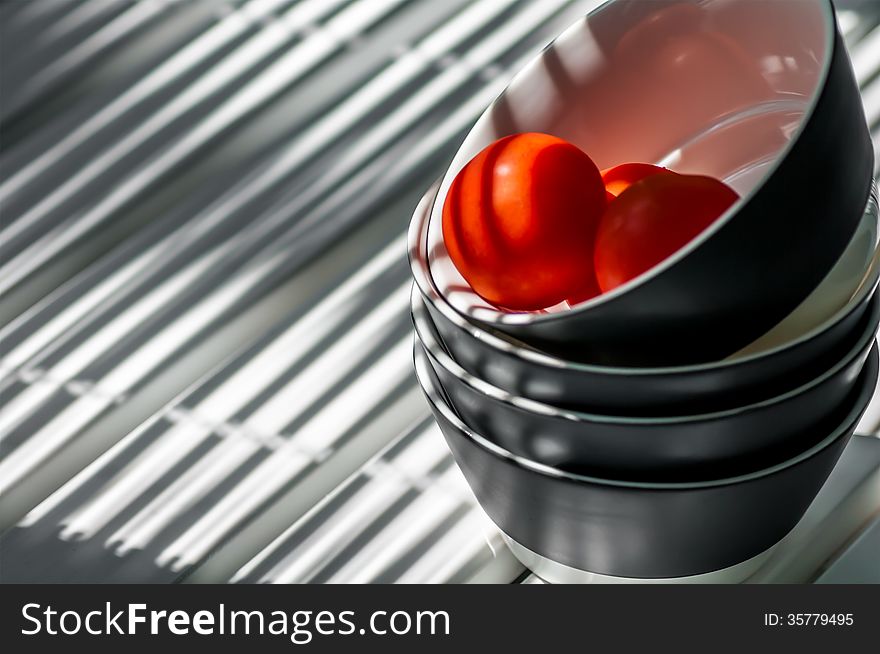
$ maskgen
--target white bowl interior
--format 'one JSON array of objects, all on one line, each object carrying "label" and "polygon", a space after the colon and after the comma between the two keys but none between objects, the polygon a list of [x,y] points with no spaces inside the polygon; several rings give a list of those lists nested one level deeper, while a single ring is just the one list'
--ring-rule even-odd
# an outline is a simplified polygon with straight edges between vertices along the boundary
[{"label": "white bowl interior", "polygon": [[[744,197],[761,184],[796,135],[817,94],[830,53],[829,10],[824,0],[651,0],[615,0],[571,26],[515,77],[507,89],[482,115],[464,141],[444,177],[431,216],[428,238],[429,269],[438,289],[458,312],[491,322],[510,315],[475,295],[449,259],[442,239],[442,206],[449,186],[460,169],[482,149],[502,136],[528,131],[546,132],[564,138],[587,152],[600,169],[629,161],[658,163],[679,172],[709,175],[723,180]],[[544,311],[568,310],[564,304]]]}]

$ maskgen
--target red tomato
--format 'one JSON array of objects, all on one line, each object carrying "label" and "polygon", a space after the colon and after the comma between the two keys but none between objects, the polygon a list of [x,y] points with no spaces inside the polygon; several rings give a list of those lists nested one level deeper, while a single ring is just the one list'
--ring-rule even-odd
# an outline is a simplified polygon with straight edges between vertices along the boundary
[{"label": "red tomato", "polygon": [[599,224],[594,255],[597,279],[602,292],[606,292],[628,281],[658,264],[688,243],[723,213],[738,199],[738,195],[722,182],[710,177],[669,173],[654,174],[633,184],[609,205]]},{"label": "red tomato", "polygon": [[663,172],[669,173],[673,172],[663,167],[645,163],[625,163],[607,169],[601,172],[602,177],[606,190],[611,197],[609,202],[618,196],[627,188],[634,183],[649,176]]},{"label": "red tomato", "polygon": [[565,299],[569,306],[574,306],[581,302],[586,301],[600,294],[600,291],[595,290],[592,288],[583,290],[579,293],[572,294]]},{"label": "red tomato", "polygon": [[598,169],[589,157],[575,146],[559,138],[539,133],[523,133],[503,138],[484,149],[462,169],[451,184],[443,208],[443,238],[450,256],[459,271],[476,293],[493,304],[515,310],[536,310],[552,306],[569,297],[592,297],[599,292],[591,259],[598,222],[605,207],[605,191]]}]

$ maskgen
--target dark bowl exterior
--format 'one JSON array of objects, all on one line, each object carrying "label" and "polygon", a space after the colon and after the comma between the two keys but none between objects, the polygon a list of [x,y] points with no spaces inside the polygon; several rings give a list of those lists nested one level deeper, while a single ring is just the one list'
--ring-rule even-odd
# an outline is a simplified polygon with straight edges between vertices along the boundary
[{"label": "dark bowl exterior", "polygon": [[827,70],[811,113],[805,117],[798,136],[760,186],[697,247],[621,292],[599,297],[569,311],[539,315],[493,313],[479,318],[482,327],[497,329],[536,348],[566,359],[615,366],[665,366],[716,361],[731,355],[776,325],[810,294],[836,262],[853,235],[870,194],[873,165],[873,148],[857,83],[830,4],[827,0],[829,29],[833,31]]},{"label": "dark bowl exterior", "polygon": [[415,350],[417,371],[431,407],[456,460],[482,507],[500,529],[520,544],[549,559],[579,569],[617,577],[668,578],[701,574],[732,566],[759,554],[781,540],[799,521],[836,464],[870,398],[877,381],[878,361],[876,345],[858,383],[860,391],[846,422],[832,436],[794,460],[756,474],[702,485],[628,485],[594,479],[557,476],[531,466],[490,445],[455,422],[438,391],[423,352]]},{"label": "dark bowl exterior", "polygon": [[783,396],[766,398],[760,403],[721,413],[660,419],[625,419],[606,415],[541,412],[501,394],[489,395],[479,388],[479,382],[460,375],[448,359],[438,360],[436,337],[418,295],[414,293],[412,309],[417,335],[450,405],[466,425],[514,454],[571,472],[642,481],[689,481],[741,474],[784,460],[811,444],[811,440],[838,425],[849,408],[847,399],[852,393],[870,351],[880,319],[880,297],[873,300],[868,313],[858,325],[858,339],[846,356],[824,371],[821,377]]}]

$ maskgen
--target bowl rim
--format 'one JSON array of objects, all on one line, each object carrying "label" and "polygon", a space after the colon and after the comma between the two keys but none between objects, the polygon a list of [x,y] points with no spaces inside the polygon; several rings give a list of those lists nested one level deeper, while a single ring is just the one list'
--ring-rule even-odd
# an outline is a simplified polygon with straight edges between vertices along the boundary
[{"label": "bowl rim", "polygon": [[[635,490],[655,490],[664,491],[697,490],[724,487],[753,481],[772,475],[799,464],[815,456],[841,438],[852,435],[875,390],[878,365],[878,344],[873,345],[865,368],[858,378],[862,383],[857,398],[844,420],[827,436],[796,456],[766,468],[736,476],[712,480],[689,482],[646,482],[606,479],[564,471],[550,465],[540,463],[515,454],[467,427],[457,416],[435,386],[426,367],[430,368],[427,356],[414,340],[413,357],[417,380],[429,404],[464,437],[479,447],[519,468],[544,476],[564,480],[568,482],[589,484]],[[866,383],[868,378],[874,378],[875,384]]]},{"label": "bowl rim", "polygon": [[[818,387],[843,370],[869,350],[877,335],[876,320],[871,320],[871,329],[865,329],[856,342],[840,359],[819,375],[798,387],[763,400],[723,410],[698,414],[670,416],[620,416],[594,413],[556,407],[551,404],[516,395],[500,388],[468,372],[443,350],[430,324],[419,326],[429,319],[417,289],[413,287],[411,292],[410,307],[416,336],[430,359],[475,392],[508,406],[552,419],[578,423],[641,426],[663,426],[705,423],[726,419],[781,404]],[[868,301],[874,305],[869,309],[875,319],[880,313],[880,296]]]},{"label": "bowl rim", "polygon": [[[730,359],[677,366],[634,367],[614,366],[567,360],[531,347],[513,337],[476,324],[458,312],[438,290],[431,276],[427,257],[427,231],[432,207],[436,203],[440,180],[436,180],[421,198],[411,219],[407,235],[407,255],[412,275],[423,298],[442,314],[447,321],[476,340],[485,343],[488,347],[516,358],[528,364],[551,369],[608,376],[642,377],[684,375],[724,371],[740,366],[748,365],[758,360],[771,357],[812,340],[843,320],[863,302],[880,284],[880,239],[878,239],[873,256],[856,291],[847,303],[822,323],[794,339],[765,350]],[[867,202],[877,202],[876,190],[872,190]]]},{"label": "bowl rim", "polygon": [[[546,313],[524,312],[504,312],[486,308],[476,320],[489,325],[525,326],[534,324],[555,322],[570,318],[572,314],[585,312],[596,306],[610,302],[651,280],[675,265],[708,240],[730,222],[743,206],[747,205],[777,172],[800,138],[806,126],[811,120],[827,85],[832,62],[837,53],[837,26],[836,13],[831,0],[812,0],[823,15],[824,37],[824,56],[816,83],[797,128],[792,134],[788,142],[779,151],[758,184],[735,202],[710,225],[682,247],[656,265],[612,290],[580,303],[563,312]],[[545,48],[549,48],[588,19],[606,10],[616,0],[608,0],[562,31]],[[478,121],[498,102],[531,64],[532,59],[508,83],[498,96],[480,117]],[[446,169],[441,178],[437,191],[451,183],[450,168]],[[434,201],[426,223],[430,227],[436,211]],[[426,258],[430,277],[430,258]],[[426,229],[426,239],[430,233]]]}]

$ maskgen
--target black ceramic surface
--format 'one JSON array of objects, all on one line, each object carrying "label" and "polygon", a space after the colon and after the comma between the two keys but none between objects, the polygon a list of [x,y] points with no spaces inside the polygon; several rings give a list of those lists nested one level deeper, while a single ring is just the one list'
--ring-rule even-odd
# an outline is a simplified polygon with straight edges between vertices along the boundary
[{"label": "black ceramic surface", "polygon": [[[861,335],[860,325],[876,285],[876,280],[866,289],[861,299],[846,308],[820,330],[771,350],[733,360],[694,365],[658,368],[601,366],[571,362],[540,352],[493,330],[480,328],[456,312],[437,291],[428,274],[424,250],[427,221],[436,184],[422,199],[414,214],[409,231],[409,255],[412,274],[443,345],[457,363],[475,376],[512,394],[564,408],[626,416],[656,416],[714,412],[730,408],[733,398],[740,404],[752,403],[794,389],[819,375],[848,352]],[[655,347],[664,347],[663,342],[651,340]]]},{"label": "black ceramic surface", "polygon": [[880,318],[880,298],[873,299],[870,312],[859,325],[860,337],[846,356],[805,385],[781,396],[766,398],[761,402],[718,413],[661,418],[632,418],[572,412],[512,396],[464,372],[440,347],[419,295],[414,290],[411,305],[416,332],[449,403],[466,425],[514,454],[568,471],[638,481],[693,481],[742,474],[785,459],[809,445],[814,436],[839,424],[847,396],[852,392],[874,340]]},{"label": "black ceramic surface", "polygon": [[[797,37],[780,24],[776,30],[762,30],[763,23],[784,10],[820,28],[798,47],[799,63],[809,64],[811,56],[821,56],[810,107],[802,117],[795,139],[777,153],[778,160],[755,188],[705,232],[672,258],[629,283],[567,311],[546,314],[467,310],[468,316],[544,351],[571,360],[618,366],[669,366],[720,360],[749,344],[791,312],[821,281],[848,244],[868,199],[873,166],[873,151],[858,88],[829,0],[802,0],[798,2],[683,3],[677,0],[647,3],[619,0],[608,3],[569,30],[540,55],[532,70],[541,66],[552,72],[542,102],[527,103],[538,91],[529,92],[517,78],[475,127],[455,162],[489,140],[516,131],[548,131],[571,140],[595,157],[600,167],[621,161],[604,161],[602,132],[616,129],[614,112],[608,111],[595,121],[583,116],[581,126],[572,125],[564,103],[587,107],[614,90],[614,75],[595,88],[593,77],[614,63],[616,49],[645,19],[646,8],[691,4],[711,17],[718,11],[729,11],[755,29],[737,32],[753,68],[760,69],[762,60],[781,55],[772,51],[774,42]],[[681,97],[679,111],[687,113],[700,97],[700,84],[691,83],[694,97]],[[559,101],[558,115],[538,115],[537,107]],[[637,83],[632,83],[634,97],[621,97],[620,114],[637,98]],[[627,126],[635,130],[648,120],[628,121]],[[591,55],[595,60],[592,67],[581,60]],[[440,202],[450,178],[440,187]],[[671,119],[658,115],[657,124]],[[741,77],[731,74],[731,86]]]},{"label": "black ceramic surface", "polygon": [[465,427],[450,409],[440,394],[424,351],[415,348],[416,371],[432,409],[457,462],[483,509],[500,529],[522,545],[547,558],[583,570],[613,576],[643,578],[664,578],[694,575],[722,569],[754,557],[782,539],[801,518],[833,468],[871,398],[877,381],[878,357],[875,345],[857,385],[859,394],[851,401],[849,414],[829,436],[784,463],[741,477],[691,484],[636,484],[572,475],[516,457]]}]

